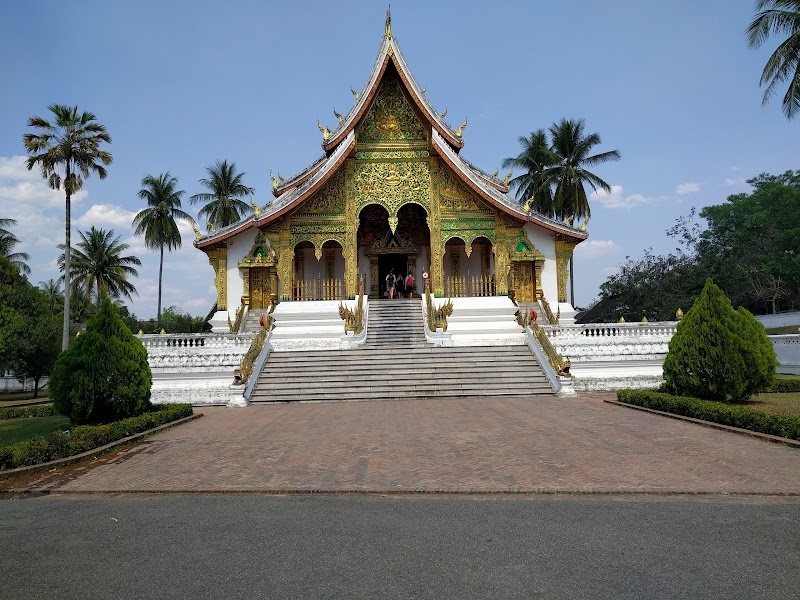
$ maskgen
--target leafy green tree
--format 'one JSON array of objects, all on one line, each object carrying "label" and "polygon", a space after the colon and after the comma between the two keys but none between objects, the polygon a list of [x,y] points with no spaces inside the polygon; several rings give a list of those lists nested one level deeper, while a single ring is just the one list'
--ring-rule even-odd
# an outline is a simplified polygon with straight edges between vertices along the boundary
[{"label": "leafy green tree", "polygon": [[6,258],[14,264],[22,274],[30,274],[30,269],[26,262],[30,257],[27,253],[21,252],[14,252],[14,248],[20,241],[11,231],[4,228],[17,225],[17,221],[9,218],[0,218],[0,255]]},{"label": "leafy green tree", "polygon": [[708,223],[706,230],[701,234],[698,251],[699,258],[735,303],[760,312],[767,310],[774,313],[783,308],[797,306],[800,295],[800,183],[800,171],[789,171],[779,176],[763,174],[748,180],[754,192],[730,195],[725,203],[704,208],[700,214]]},{"label": "leafy green tree", "polygon": [[503,168],[522,169],[522,173],[510,180],[509,185],[515,192],[516,198],[522,203],[528,202],[529,208],[549,217],[555,217],[555,212],[552,190],[543,174],[544,169],[555,165],[556,159],[551,149],[546,133],[542,128],[531,133],[528,138],[521,136],[518,140],[523,149],[518,156],[504,159],[502,164]]},{"label": "leafy green tree", "polygon": [[51,278],[44,282],[39,282],[39,287],[43,292],[47,299],[49,308],[54,315],[61,312],[63,303],[64,300],[60,281]]},{"label": "leafy green tree", "polygon": [[28,126],[35,129],[37,133],[26,133],[23,138],[26,149],[30,156],[26,164],[29,171],[37,167],[52,189],[64,189],[66,198],[64,269],[65,292],[64,313],[62,335],[62,349],[66,349],[69,343],[71,271],[71,196],[82,189],[84,179],[95,173],[103,180],[107,174],[105,167],[112,163],[112,155],[101,148],[101,144],[112,142],[105,127],[96,121],[96,116],[89,112],[78,113],[78,108],[54,104],[47,108],[55,118],[52,122],[38,116],[28,119]]},{"label": "leafy green tree", "polygon": [[0,307],[0,365],[4,369],[11,369],[18,377],[28,377],[34,379],[34,397],[38,397],[38,392],[41,378],[49,374],[60,351],[60,326],[58,318],[50,311],[45,294],[17,274],[14,265],[5,259],[0,259]]},{"label": "leafy green tree", "polygon": [[141,182],[142,188],[137,195],[146,201],[149,207],[138,212],[133,221],[135,235],[144,235],[146,248],[160,250],[157,320],[161,322],[162,281],[164,253],[165,248],[169,251],[180,248],[182,242],[176,219],[182,219],[190,223],[194,223],[194,219],[181,208],[181,198],[185,192],[181,190],[177,190],[178,180],[167,172],[155,177],[149,175],[145,176]]},{"label": "leafy green tree", "polygon": [[747,30],[749,45],[753,48],[760,48],[771,35],[785,37],[769,58],[762,72],[760,85],[767,85],[762,103],[767,104],[779,87],[788,84],[787,90],[782,101],[782,110],[788,119],[794,118],[800,109],[800,0],[757,0],[756,5],[758,12]]},{"label": "leafy green tree", "polygon": [[586,183],[594,190],[601,189],[610,193],[610,185],[594,173],[588,170],[609,161],[619,160],[621,156],[617,149],[596,154],[591,154],[595,147],[602,143],[598,133],[585,134],[585,121],[563,119],[550,127],[552,143],[552,151],[555,157],[555,164],[542,169],[542,177],[546,184],[555,187],[554,198],[554,212],[558,218],[571,220],[589,217],[591,213],[585,188]]},{"label": "leafy green tree", "polygon": [[[141,262],[136,256],[125,256],[121,254],[129,248],[128,244],[119,242],[119,236],[115,238],[113,230],[98,229],[91,227],[87,235],[79,231],[82,240],[74,251],[74,260],[72,268],[72,278],[78,286],[85,286],[85,290],[93,290],[98,309],[105,297],[115,298],[123,296],[128,298],[137,293],[135,287],[128,281],[128,277],[138,277],[138,272],[133,265],[140,266]],[[63,269],[64,260],[58,260]]]},{"label": "leafy green tree", "polygon": [[669,351],[663,366],[665,384],[668,390],[675,394],[728,402],[745,400],[753,393],[767,385],[774,375],[776,363],[775,355],[761,327],[749,313],[734,311],[730,301],[718,286],[708,279],[700,295],[692,307],[679,323],[675,334],[669,344]]},{"label": "leafy green tree", "polygon": [[210,193],[201,193],[190,196],[191,204],[204,203],[198,214],[205,219],[216,228],[222,228],[239,221],[243,215],[250,211],[250,206],[241,199],[254,193],[255,189],[242,184],[245,173],[236,173],[236,164],[225,161],[218,161],[212,166],[207,168],[208,178],[199,179],[199,183],[208,189]]},{"label": "leafy green tree", "polygon": [[57,411],[67,416],[76,424],[109,422],[141,414],[148,411],[151,405],[149,401],[152,382],[151,372],[147,362],[147,352],[142,344],[123,323],[116,308],[109,299],[105,299],[98,312],[89,322],[86,329],[57,360],[50,382],[50,395]]}]

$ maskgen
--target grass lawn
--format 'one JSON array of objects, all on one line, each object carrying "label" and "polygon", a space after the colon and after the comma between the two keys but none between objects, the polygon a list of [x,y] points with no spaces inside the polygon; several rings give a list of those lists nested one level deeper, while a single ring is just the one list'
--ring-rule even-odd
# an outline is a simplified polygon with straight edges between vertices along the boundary
[{"label": "grass lawn", "polygon": [[[3,402],[10,401],[16,401],[33,399],[33,391],[20,391],[18,392],[10,392],[0,393],[0,406]],[[48,399],[49,389],[45,388],[46,389],[40,389],[36,401],[43,401]]]},{"label": "grass lawn", "polygon": [[49,417],[35,417],[4,420],[0,420],[0,446],[9,445],[60,430],[65,430],[69,428],[70,422],[68,418],[63,416],[58,415]]},{"label": "grass lawn", "polygon": [[768,335],[778,335],[793,334],[797,334],[800,329],[796,324],[791,326],[772,328],[764,329]]},{"label": "grass lawn", "polygon": [[800,418],[800,392],[794,392],[792,393],[763,393],[755,396],[749,401],[744,404],[745,406],[771,414],[793,415]]}]

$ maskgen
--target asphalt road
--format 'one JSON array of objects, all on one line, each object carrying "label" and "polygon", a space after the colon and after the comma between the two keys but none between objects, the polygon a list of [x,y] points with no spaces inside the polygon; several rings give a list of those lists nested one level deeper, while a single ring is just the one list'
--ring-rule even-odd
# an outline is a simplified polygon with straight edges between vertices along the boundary
[{"label": "asphalt road", "polygon": [[736,598],[800,599],[800,498],[523,496],[477,497],[451,496],[367,497],[363,496],[161,495],[90,495],[0,500],[0,598],[139,598],[226,598],[611,598],[615,599]]}]

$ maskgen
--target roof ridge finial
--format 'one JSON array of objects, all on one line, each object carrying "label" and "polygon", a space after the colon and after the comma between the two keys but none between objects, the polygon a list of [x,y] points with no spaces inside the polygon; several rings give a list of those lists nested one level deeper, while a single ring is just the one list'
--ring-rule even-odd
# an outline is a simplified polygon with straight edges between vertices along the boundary
[{"label": "roof ridge finial", "polygon": [[385,28],[385,35],[388,39],[392,39],[391,22],[391,8],[389,2],[387,10]]}]

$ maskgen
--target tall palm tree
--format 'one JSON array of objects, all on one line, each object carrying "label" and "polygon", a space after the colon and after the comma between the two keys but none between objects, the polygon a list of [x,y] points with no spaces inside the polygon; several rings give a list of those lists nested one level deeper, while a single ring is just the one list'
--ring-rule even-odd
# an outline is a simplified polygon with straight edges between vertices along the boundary
[{"label": "tall palm tree", "polygon": [[69,342],[71,267],[71,196],[82,188],[84,179],[95,173],[103,180],[107,174],[104,167],[112,163],[112,154],[99,148],[103,142],[110,143],[111,139],[105,127],[96,121],[96,116],[89,112],[79,113],[77,107],[53,104],[47,108],[55,119],[51,122],[37,115],[29,119],[27,124],[38,132],[24,134],[24,144],[30,156],[25,164],[30,171],[37,165],[52,189],[64,189],[66,197],[65,240],[64,248],[65,286],[64,316],[62,338],[62,349],[66,349]]},{"label": "tall palm tree", "polygon": [[510,157],[503,160],[502,168],[523,169],[523,173],[510,180],[509,184],[520,202],[530,201],[529,207],[534,210],[549,217],[554,216],[554,211],[552,190],[542,175],[543,170],[555,164],[556,159],[550,148],[546,133],[542,128],[531,133],[529,138],[522,136],[517,139],[523,149],[517,157]]},{"label": "tall palm tree", "polygon": [[48,306],[52,314],[56,315],[59,310],[59,304],[63,302],[63,298],[60,281],[51,278],[45,282],[40,282],[39,287],[44,293],[46,295],[48,302]]},{"label": "tall palm tree", "polygon": [[571,220],[590,216],[590,209],[584,184],[589,184],[593,190],[601,189],[610,193],[611,189],[609,184],[587,169],[609,161],[621,159],[618,149],[591,155],[593,148],[601,143],[600,136],[596,133],[584,135],[585,120],[571,120],[563,119],[550,127],[552,150],[556,159],[555,165],[544,168],[542,174],[546,184],[556,187],[553,199],[555,215],[559,218]]},{"label": "tall palm tree", "polygon": [[208,178],[199,179],[199,183],[211,191],[208,193],[200,193],[189,197],[192,204],[205,203],[197,215],[204,218],[216,228],[221,228],[236,222],[252,208],[240,198],[253,194],[256,190],[241,183],[245,173],[236,173],[236,164],[225,161],[218,161],[212,166],[207,168]]},{"label": "tall palm tree", "polygon": [[[75,249],[71,275],[76,285],[85,286],[86,291],[93,290],[98,310],[105,297],[109,296],[113,298],[124,296],[131,299],[131,295],[137,293],[135,287],[128,281],[128,277],[138,277],[138,272],[133,265],[141,266],[140,260],[134,256],[122,256],[122,252],[129,248],[128,244],[119,243],[119,237],[114,238],[113,230],[98,229],[91,227],[87,235],[79,231],[82,240]],[[58,262],[65,268],[63,257]]]},{"label": "tall palm tree", "polygon": [[30,257],[26,252],[14,252],[14,248],[20,241],[11,231],[5,228],[17,225],[17,221],[9,218],[0,218],[0,255],[6,258],[19,269],[20,273],[24,275],[30,274],[30,269],[26,262]]},{"label": "tall palm tree", "polygon": [[165,248],[169,251],[181,247],[181,237],[175,218],[186,220],[190,223],[194,223],[194,219],[181,208],[181,197],[186,193],[182,190],[177,190],[178,180],[167,172],[155,177],[148,175],[143,178],[141,183],[142,188],[138,193],[139,197],[147,201],[148,208],[144,209],[137,213],[133,220],[134,231],[135,235],[144,235],[146,247],[160,252],[157,319],[159,328],[161,323],[163,261]]},{"label": "tall palm tree", "polygon": [[767,103],[779,85],[788,82],[788,88],[783,98],[782,109],[788,119],[795,117],[800,109],[800,0],[757,0],[756,5],[757,13],[747,30],[749,45],[753,48],[759,48],[772,34],[786,37],[769,58],[762,72],[760,85],[767,85],[764,95],[763,104]]}]

